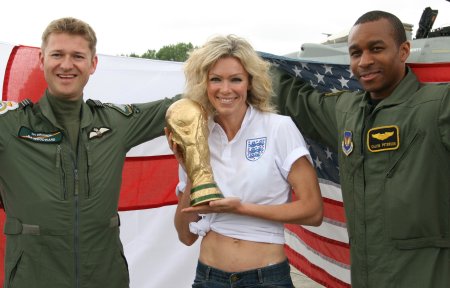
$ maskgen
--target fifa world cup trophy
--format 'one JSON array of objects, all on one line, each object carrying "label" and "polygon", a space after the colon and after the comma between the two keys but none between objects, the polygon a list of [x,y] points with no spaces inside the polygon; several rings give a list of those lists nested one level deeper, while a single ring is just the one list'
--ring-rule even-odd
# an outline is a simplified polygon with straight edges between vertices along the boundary
[{"label": "fifa world cup trophy", "polygon": [[190,206],[196,206],[209,203],[210,201],[224,198],[224,197],[214,180],[212,169],[210,165],[210,155],[208,143],[208,137],[209,133],[206,113],[202,106],[196,102],[188,99],[182,99],[173,103],[167,111],[166,116],[167,127],[172,134],[172,140],[177,144],[177,148],[181,153],[184,160],[187,175],[192,183],[192,188],[190,192]]}]

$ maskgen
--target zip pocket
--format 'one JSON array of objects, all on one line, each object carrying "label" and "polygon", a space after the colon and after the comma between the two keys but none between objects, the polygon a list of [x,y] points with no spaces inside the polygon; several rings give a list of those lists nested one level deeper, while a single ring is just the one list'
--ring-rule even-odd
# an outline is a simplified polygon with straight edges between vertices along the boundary
[{"label": "zip pocket", "polygon": [[85,196],[86,198],[90,198],[91,188],[91,172],[92,160],[90,154],[89,145],[86,145],[85,147],[86,151],[87,165],[87,172],[86,170],[87,176],[87,192]]},{"label": "zip pocket", "polygon": [[22,250],[18,255],[17,259],[14,261],[14,265],[11,270],[9,274],[8,280],[8,284],[4,287],[13,287],[12,285],[15,278],[15,276],[22,258],[23,252]]},{"label": "zip pocket", "polygon": [[67,198],[66,176],[66,174],[64,168],[64,164],[63,160],[62,149],[60,145],[58,143],[57,148],[56,163],[56,167],[59,168],[60,181],[63,195],[62,196],[63,200],[66,200]]},{"label": "zip pocket", "polygon": [[417,144],[418,146],[419,140],[424,136],[420,133],[416,133],[418,134],[415,134],[412,140],[407,144],[407,148],[398,158],[393,165],[389,168],[387,173],[386,176],[387,178],[391,178],[396,170],[398,166],[401,162],[410,152]]}]

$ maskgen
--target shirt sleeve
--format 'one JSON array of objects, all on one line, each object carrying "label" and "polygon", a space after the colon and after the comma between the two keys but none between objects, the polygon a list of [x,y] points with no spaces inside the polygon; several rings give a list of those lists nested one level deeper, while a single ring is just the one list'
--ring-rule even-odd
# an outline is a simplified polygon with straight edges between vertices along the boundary
[{"label": "shirt sleeve", "polygon": [[187,175],[183,168],[179,164],[178,171],[179,177],[179,181],[176,187],[176,191],[175,192],[178,197],[180,192],[184,192],[185,189],[187,184]]},{"label": "shirt sleeve", "polygon": [[288,117],[282,117],[284,118],[279,127],[277,135],[278,143],[277,151],[281,166],[279,167],[283,177],[287,178],[288,175],[291,169],[292,164],[298,159],[304,156],[313,164],[310,154],[305,141],[302,135],[292,120]]},{"label": "shirt sleeve", "polygon": [[168,107],[174,102],[179,99],[180,95],[175,97],[146,103],[138,104],[124,105],[129,107],[130,115],[123,115],[123,113],[114,113],[116,122],[120,131],[123,131],[123,139],[127,148],[128,149],[145,142],[164,135],[164,128],[166,125],[165,117]]}]

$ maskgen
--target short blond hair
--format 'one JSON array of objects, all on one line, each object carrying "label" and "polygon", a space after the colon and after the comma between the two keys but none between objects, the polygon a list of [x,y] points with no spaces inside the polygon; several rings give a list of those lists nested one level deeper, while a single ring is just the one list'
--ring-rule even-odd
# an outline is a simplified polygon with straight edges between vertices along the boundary
[{"label": "short blond hair", "polygon": [[48,37],[52,34],[66,33],[72,35],[78,35],[83,37],[89,44],[89,49],[91,50],[93,57],[96,53],[96,48],[97,40],[95,32],[90,25],[83,21],[75,18],[69,17],[57,19],[51,22],[44,31],[42,35],[42,40],[41,49],[44,50],[48,42]]}]

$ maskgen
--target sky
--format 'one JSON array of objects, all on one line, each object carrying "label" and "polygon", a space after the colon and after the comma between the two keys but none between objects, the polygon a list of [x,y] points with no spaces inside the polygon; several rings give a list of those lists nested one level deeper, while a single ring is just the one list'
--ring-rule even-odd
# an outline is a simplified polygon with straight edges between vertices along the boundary
[{"label": "sky", "polygon": [[319,43],[327,40],[326,34],[335,34],[348,31],[359,16],[370,10],[383,10],[395,14],[405,23],[413,24],[413,37],[424,9],[428,7],[439,11],[433,28],[450,25],[450,2],[443,0],[309,0],[229,0],[223,1],[201,0],[126,0],[110,0],[106,1],[88,0],[57,1],[53,0],[5,0],[0,7],[0,42],[32,46],[40,46],[42,33],[50,21],[62,17],[71,16],[88,22],[95,29],[98,39],[97,50],[98,54],[115,55],[127,55],[134,53],[140,55],[150,49],[157,51],[165,45],[190,42],[195,46],[199,46],[215,35],[235,34],[245,38],[259,51],[280,55],[297,52],[303,43]]}]

